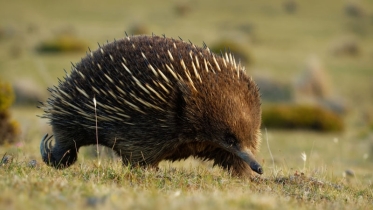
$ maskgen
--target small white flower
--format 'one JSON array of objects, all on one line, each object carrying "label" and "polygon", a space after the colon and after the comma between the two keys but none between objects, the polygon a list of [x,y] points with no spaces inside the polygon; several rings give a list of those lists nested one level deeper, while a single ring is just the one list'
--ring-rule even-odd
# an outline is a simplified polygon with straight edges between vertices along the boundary
[{"label": "small white flower", "polygon": [[178,190],[174,192],[173,196],[176,197],[180,196],[181,192],[181,190]]},{"label": "small white flower", "polygon": [[304,162],[306,162],[307,158],[307,156],[305,152],[302,152],[301,157]]}]

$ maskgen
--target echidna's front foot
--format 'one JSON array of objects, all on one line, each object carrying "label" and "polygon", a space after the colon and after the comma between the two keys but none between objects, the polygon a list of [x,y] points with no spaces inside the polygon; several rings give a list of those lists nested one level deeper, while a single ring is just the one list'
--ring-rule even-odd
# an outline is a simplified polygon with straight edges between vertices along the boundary
[{"label": "echidna's front foot", "polygon": [[75,162],[77,158],[77,150],[68,149],[61,147],[57,144],[56,143],[53,147],[52,144],[52,139],[53,135],[49,136],[47,133],[43,138],[40,145],[40,150],[42,157],[43,160],[47,165],[55,167],[60,169],[65,168],[69,166]]},{"label": "echidna's front foot", "polygon": [[40,152],[42,156],[43,161],[49,165],[53,165],[51,163],[55,161],[52,158],[51,151],[52,147],[52,143],[51,138],[52,140],[53,135],[49,136],[47,133],[43,138],[40,145]]}]

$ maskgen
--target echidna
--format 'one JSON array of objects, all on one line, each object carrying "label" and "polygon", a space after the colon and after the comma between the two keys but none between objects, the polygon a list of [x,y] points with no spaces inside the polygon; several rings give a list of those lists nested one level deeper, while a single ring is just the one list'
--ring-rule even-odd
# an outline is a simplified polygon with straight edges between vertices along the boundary
[{"label": "echidna", "polygon": [[68,167],[76,161],[79,148],[86,145],[99,144],[113,149],[121,157],[124,164],[156,167],[161,160],[175,161],[193,156],[205,160],[213,160],[215,164],[227,169],[237,175],[250,175],[252,170],[260,174],[264,172],[254,156],[259,147],[261,118],[260,95],[257,86],[251,78],[245,74],[244,68],[236,62],[230,53],[214,54],[205,46],[201,48],[187,42],[153,35],[154,36],[128,36],[120,40],[109,43],[90,53],[72,68],[71,74],[59,81],[59,85],[49,89],[51,96],[41,107],[45,112],[42,117],[49,119],[53,129],[55,144],[51,145],[51,137],[45,136],[42,140],[40,148],[43,161],[49,165],[58,168]]}]

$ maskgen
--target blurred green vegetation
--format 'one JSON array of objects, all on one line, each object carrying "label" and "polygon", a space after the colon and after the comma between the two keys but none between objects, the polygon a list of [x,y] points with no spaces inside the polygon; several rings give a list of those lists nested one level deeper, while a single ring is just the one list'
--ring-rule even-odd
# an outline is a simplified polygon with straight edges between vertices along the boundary
[{"label": "blurred green vegetation", "polygon": [[321,107],[309,105],[285,104],[278,104],[276,105],[272,105],[264,106],[262,112],[262,127],[268,128],[287,129],[301,129],[310,130],[331,132],[336,131],[344,131],[344,124],[343,120],[340,116],[329,110]]},{"label": "blurred green vegetation", "polygon": [[0,112],[2,112],[6,111],[10,107],[13,102],[15,98],[14,95],[13,90],[10,84],[4,82],[0,80]]},{"label": "blurred green vegetation", "polygon": [[20,132],[20,128],[19,123],[14,120],[10,120],[11,117],[9,109],[12,104],[14,100],[14,94],[11,85],[0,80],[0,144],[9,143],[13,143],[16,139]]},{"label": "blurred green vegetation", "polygon": [[232,53],[237,62],[240,61],[246,66],[252,66],[255,60],[253,55],[250,51],[250,50],[244,47],[232,40],[224,39],[222,39],[209,46],[210,50],[216,54],[220,55],[226,53],[224,52]]},{"label": "blurred green vegetation", "polygon": [[53,39],[41,42],[37,47],[37,51],[43,53],[47,53],[66,52],[83,52],[87,51],[88,47],[88,45],[86,42],[71,35],[61,35]]},{"label": "blurred green vegetation", "polygon": [[145,24],[139,23],[134,23],[131,27],[130,25],[128,32],[127,30],[128,35],[136,35],[149,34],[150,32],[148,28]]}]

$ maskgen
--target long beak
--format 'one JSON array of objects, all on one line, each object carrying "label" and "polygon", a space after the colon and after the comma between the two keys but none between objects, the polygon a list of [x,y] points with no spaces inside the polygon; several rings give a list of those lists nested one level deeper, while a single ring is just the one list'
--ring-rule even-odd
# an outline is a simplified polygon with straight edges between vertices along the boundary
[{"label": "long beak", "polygon": [[252,170],[259,174],[263,174],[263,169],[260,164],[256,161],[254,156],[250,150],[246,150],[248,151],[236,151],[235,154],[243,160],[249,165]]}]

